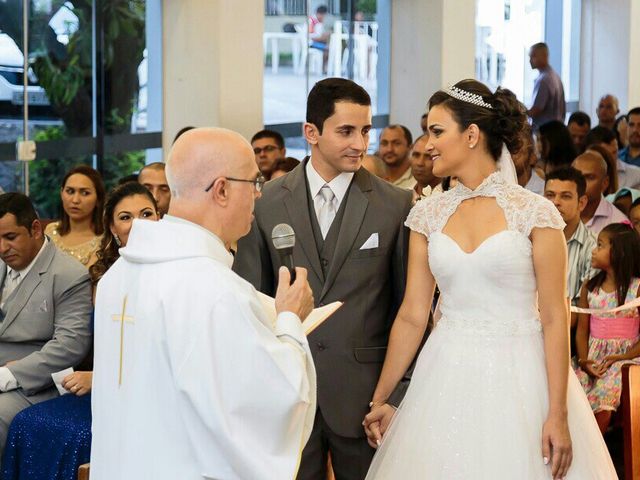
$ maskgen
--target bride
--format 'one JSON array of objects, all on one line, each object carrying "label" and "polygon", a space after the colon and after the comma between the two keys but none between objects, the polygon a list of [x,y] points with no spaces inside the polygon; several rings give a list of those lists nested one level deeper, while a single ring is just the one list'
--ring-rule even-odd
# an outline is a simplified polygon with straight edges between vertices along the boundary
[{"label": "bride", "polygon": [[[370,444],[379,446],[366,479],[438,480],[527,479],[607,480],[618,478],[583,391],[569,366],[568,315],[565,298],[567,256],[561,216],[549,201],[518,186],[509,152],[520,148],[520,131],[526,119],[524,109],[511,92],[499,88],[494,94],[476,80],[464,80],[444,91],[437,92],[430,98],[428,119],[430,138],[427,148],[434,161],[433,173],[439,177],[456,176],[459,184],[447,192],[418,201],[405,223],[411,230],[407,290],[391,332],[388,354],[364,424]],[[441,317],[418,358],[408,392],[397,412],[385,402],[414,357],[424,333],[436,283],[439,287]]]}]

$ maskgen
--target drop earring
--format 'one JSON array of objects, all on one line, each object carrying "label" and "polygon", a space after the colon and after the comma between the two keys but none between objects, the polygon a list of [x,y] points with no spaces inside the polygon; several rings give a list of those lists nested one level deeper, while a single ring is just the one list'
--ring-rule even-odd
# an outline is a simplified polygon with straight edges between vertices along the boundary
[{"label": "drop earring", "polygon": [[118,236],[119,235],[114,234],[113,236],[116,243],[119,248],[121,245],[121,241]]}]

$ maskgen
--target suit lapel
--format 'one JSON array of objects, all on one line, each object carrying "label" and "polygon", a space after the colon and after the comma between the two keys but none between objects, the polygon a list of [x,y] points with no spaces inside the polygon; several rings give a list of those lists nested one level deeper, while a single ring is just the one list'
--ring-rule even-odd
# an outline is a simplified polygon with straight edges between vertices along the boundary
[{"label": "suit lapel", "polygon": [[37,262],[33,266],[27,275],[16,288],[14,297],[10,302],[6,304],[7,310],[6,316],[0,325],[0,334],[1,336],[21,312],[34,291],[41,282],[41,274],[46,273],[48,267],[53,257],[56,248],[50,240]]},{"label": "suit lapel", "polygon": [[300,245],[307,258],[309,263],[316,274],[321,281],[324,279],[319,256],[309,216],[309,208],[308,195],[304,171],[308,157],[288,175],[283,184],[283,188],[289,190],[290,194],[285,196],[284,203],[293,228],[296,234],[296,243]]},{"label": "suit lapel", "polygon": [[368,205],[368,197],[366,192],[371,191],[371,181],[368,173],[364,168],[360,168],[355,174],[352,184],[348,191],[348,196],[342,201],[346,201],[344,215],[341,223],[335,250],[328,271],[319,300],[322,300],[332,285],[348,255],[361,228]]}]

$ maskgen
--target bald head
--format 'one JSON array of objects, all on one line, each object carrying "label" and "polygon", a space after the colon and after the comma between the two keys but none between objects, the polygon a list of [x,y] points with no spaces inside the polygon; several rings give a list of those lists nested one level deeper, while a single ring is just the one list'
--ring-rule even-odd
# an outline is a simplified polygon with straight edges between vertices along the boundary
[{"label": "bald head", "polygon": [[573,162],[573,167],[580,171],[586,179],[586,194],[590,205],[597,207],[604,192],[608,189],[609,183],[609,178],[607,174],[607,163],[603,156],[594,150],[589,150],[575,158]]},{"label": "bald head", "polygon": [[582,165],[586,165],[588,164],[596,169],[602,176],[606,176],[608,170],[607,163],[603,156],[599,153],[592,150],[588,150],[574,159],[574,167],[578,164]]},{"label": "bald head", "polygon": [[247,162],[252,163],[254,155],[250,144],[239,134],[230,130],[219,128],[196,128],[186,132],[178,138],[171,150],[166,166],[166,173],[173,198],[193,198],[204,195],[205,190],[216,177],[238,175],[239,171],[247,167]]},{"label": "bald head", "polygon": [[605,94],[599,101],[598,106],[596,111],[599,122],[599,125],[607,128],[612,129],[615,123],[616,118],[619,111],[619,103],[617,97],[611,94]]}]

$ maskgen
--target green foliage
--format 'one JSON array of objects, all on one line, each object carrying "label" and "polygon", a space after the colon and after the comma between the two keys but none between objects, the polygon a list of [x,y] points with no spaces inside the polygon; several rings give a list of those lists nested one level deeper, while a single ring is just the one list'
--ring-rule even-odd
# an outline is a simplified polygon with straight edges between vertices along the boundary
[{"label": "green foliage", "polygon": [[357,0],[356,6],[356,10],[361,11],[365,14],[371,15],[375,15],[377,12],[377,0]]}]

